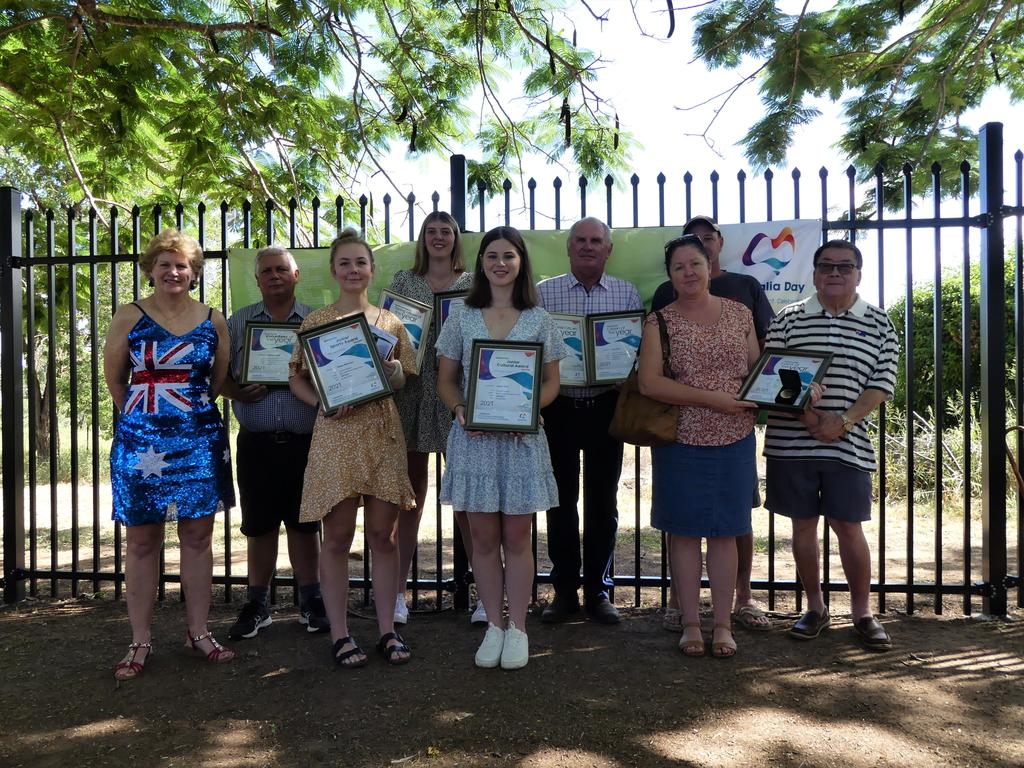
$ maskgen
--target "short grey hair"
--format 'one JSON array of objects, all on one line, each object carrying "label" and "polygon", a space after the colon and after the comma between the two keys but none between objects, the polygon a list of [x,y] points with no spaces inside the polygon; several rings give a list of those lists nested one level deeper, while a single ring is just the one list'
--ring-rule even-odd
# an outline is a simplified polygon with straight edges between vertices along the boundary
[{"label": "short grey hair", "polygon": [[298,266],[294,257],[287,248],[279,246],[269,246],[259,250],[255,255],[254,264],[254,271],[257,278],[259,275],[259,266],[261,261],[264,257],[280,255],[287,257],[293,271],[297,270]]},{"label": "short grey hair", "polygon": [[569,230],[567,239],[571,241],[574,236],[577,227],[585,223],[591,222],[596,223],[601,226],[604,232],[604,238],[606,243],[611,243],[612,236],[612,232],[609,226],[601,220],[595,217],[586,217],[574,223]]}]

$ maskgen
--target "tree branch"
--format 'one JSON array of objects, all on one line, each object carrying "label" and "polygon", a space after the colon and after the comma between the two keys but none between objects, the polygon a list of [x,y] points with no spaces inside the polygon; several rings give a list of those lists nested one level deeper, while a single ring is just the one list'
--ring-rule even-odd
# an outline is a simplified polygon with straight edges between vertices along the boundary
[{"label": "tree branch", "polygon": [[258,21],[238,22],[229,22],[214,24],[205,24],[167,18],[142,17],[112,14],[98,9],[96,0],[80,0],[78,7],[82,13],[98,23],[103,23],[113,26],[154,30],[169,29],[197,32],[205,36],[211,33],[236,32],[257,32],[281,37],[282,33],[267,23]]}]

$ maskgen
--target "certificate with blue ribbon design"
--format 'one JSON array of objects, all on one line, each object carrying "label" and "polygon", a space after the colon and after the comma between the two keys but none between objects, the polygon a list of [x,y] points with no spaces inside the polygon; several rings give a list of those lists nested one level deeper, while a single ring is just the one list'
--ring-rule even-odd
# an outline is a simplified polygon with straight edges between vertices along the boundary
[{"label": "certificate with blue ribbon design", "polygon": [[543,344],[536,342],[521,342],[486,340],[473,341],[468,378],[468,397],[465,429],[473,431],[502,431],[526,433],[537,433],[539,426],[539,403],[543,361]]},{"label": "certificate with blue ribbon design", "polygon": [[329,416],[345,405],[354,405],[392,395],[392,390],[385,374],[372,332],[364,314],[360,313],[299,333],[299,340],[324,412]]},{"label": "certificate with blue ribbon design", "polygon": [[603,313],[587,315],[587,333],[591,346],[591,357],[588,370],[589,383],[593,385],[615,384],[626,379],[634,366],[640,345],[644,315],[643,311]]}]

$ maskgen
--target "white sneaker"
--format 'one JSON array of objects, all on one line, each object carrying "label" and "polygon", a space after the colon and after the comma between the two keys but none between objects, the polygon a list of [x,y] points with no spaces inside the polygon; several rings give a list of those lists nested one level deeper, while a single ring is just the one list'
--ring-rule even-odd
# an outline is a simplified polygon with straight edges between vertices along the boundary
[{"label": "white sneaker", "polygon": [[488,620],[487,615],[483,601],[479,599],[471,616],[471,625],[488,625]]},{"label": "white sneaker", "polygon": [[522,668],[527,664],[529,657],[528,635],[517,628],[510,619],[508,628],[505,632],[504,644],[501,654],[500,665],[502,669],[510,670]]},{"label": "white sneaker", "polygon": [[475,665],[482,668],[496,668],[503,657],[503,650],[505,639],[505,631],[490,622],[484,638],[475,655]]},{"label": "white sneaker", "polygon": [[394,623],[403,625],[407,624],[409,617],[409,611],[406,602],[404,593],[397,594],[394,613]]}]

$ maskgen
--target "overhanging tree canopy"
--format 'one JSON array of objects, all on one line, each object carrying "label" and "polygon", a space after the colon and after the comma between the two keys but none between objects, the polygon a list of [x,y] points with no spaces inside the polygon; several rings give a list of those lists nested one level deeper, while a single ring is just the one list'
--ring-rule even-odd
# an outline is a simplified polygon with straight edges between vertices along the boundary
[{"label": "overhanging tree canopy", "polygon": [[[493,186],[529,150],[557,159],[570,147],[577,167],[588,175],[615,169],[623,163],[614,117],[591,87],[597,58],[557,32],[558,0],[306,0],[252,4],[246,0],[151,2],[133,0],[5,3],[0,11],[0,145],[7,149],[6,174],[51,204],[116,198],[129,180],[136,186],[145,178],[149,193],[182,198],[217,189],[236,199],[248,195],[280,201],[336,189],[349,190],[359,169],[376,167],[392,141],[406,142],[410,152],[446,151],[452,143],[474,136],[488,161],[472,166],[472,174]],[[503,67],[515,71],[532,103],[526,118],[509,114],[495,93]],[[474,93],[481,100],[479,112],[470,110]]]},{"label": "overhanging tree canopy", "polygon": [[[811,101],[819,96],[842,102],[846,128],[837,145],[867,179],[877,164],[886,168],[886,202],[891,205],[900,201],[902,165],[938,162],[947,170],[977,156],[976,138],[959,122],[966,111],[978,106],[988,90],[1002,84],[1015,102],[1024,99],[1024,5],[1017,0],[841,0],[826,10],[810,11],[810,2],[786,4],[764,0],[730,0],[710,3],[695,16],[694,53],[709,66],[743,70],[736,88],[755,81],[766,113],[750,127],[743,142],[750,162],[762,167],[784,162],[796,128],[819,115]],[[958,191],[956,173],[947,174],[945,193]],[[930,180],[920,173],[916,192],[923,192]],[[798,13],[783,13],[782,5],[800,8]]]}]

